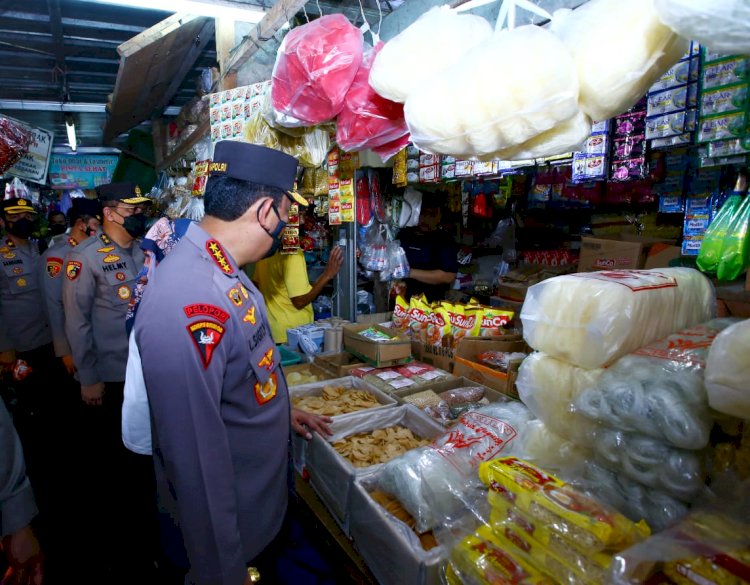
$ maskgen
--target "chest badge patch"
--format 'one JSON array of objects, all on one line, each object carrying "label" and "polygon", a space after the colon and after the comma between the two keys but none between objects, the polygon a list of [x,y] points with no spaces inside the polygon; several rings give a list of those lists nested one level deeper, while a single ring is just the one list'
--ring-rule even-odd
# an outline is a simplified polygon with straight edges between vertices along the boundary
[{"label": "chest badge patch", "polygon": [[16,282],[17,286],[21,288],[23,288],[27,286],[27,280],[24,278],[18,278]]},{"label": "chest badge patch", "polygon": [[247,312],[243,318],[243,322],[248,322],[255,326],[256,322],[255,311],[256,307],[254,306],[247,310]]},{"label": "chest badge patch", "polygon": [[233,287],[228,291],[228,296],[229,298],[235,306],[240,307],[243,305],[244,301],[240,292],[237,288]]},{"label": "chest badge patch", "polygon": [[62,271],[63,260],[61,258],[53,257],[48,257],[46,264],[46,271],[47,275],[51,278],[57,278]]},{"label": "chest badge patch", "polygon": [[118,256],[114,254],[109,254],[103,258],[103,261],[108,264],[117,262],[121,259],[120,256]]},{"label": "chest badge patch", "polygon": [[117,294],[120,299],[125,300],[129,299],[131,295],[131,291],[129,286],[125,285],[120,285],[122,286],[118,287]]},{"label": "chest badge patch", "polygon": [[109,253],[115,250],[115,246],[109,245],[111,246],[107,246],[97,249],[97,252],[102,253]]},{"label": "chest badge patch", "polygon": [[187,329],[199,354],[204,369],[207,369],[212,359],[215,350],[223,337],[225,330],[223,326],[212,321],[198,321],[188,325]]},{"label": "chest badge patch", "polygon": [[259,382],[255,383],[254,389],[256,400],[259,404],[263,405],[273,399],[277,395],[278,383],[277,374],[273,373],[266,382],[264,385]]},{"label": "chest badge patch", "polygon": [[13,274],[18,275],[19,275],[23,273],[23,269],[21,266],[17,266],[12,269]]},{"label": "chest badge patch", "polygon": [[71,260],[67,262],[66,269],[66,275],[68,279],[72,281],[76,279],[79,275],[82,269],[82,265],[81,262]]},{"label": "chest badge patch", "polygon": [[12,259],[16,257],[16,254],[13,252],[7,252],[3,254],[3,257],[6,259]]},{"label": "chest badge patch", "polygon": [[183,307],[186,316],[189,318],[200,316],[205,316],[214,318],[224,324],[229,318],[229,313],[214,305],[205,303],[197,303],[189,305]]},{"label": "chest badge patch", "polygon": [[270,348],[264,355],[258,363],[258,367],[265,368],[269,371],[273,370],[274,363],[273,356],[274,352],[274,348]]},{"label": "chest badge patch", "polygon": [[249,292],[246,287],[242,284],[240,282],[239,287],[240,291],[245,299],[249,299]]},{"label": "chest badge patch", "polygon": [[126,280],[127,277],[126,277],[125,273],[121,272],[117,272],[115,275],[115,277],[117,280],[122,282],[122,281]]},{"label": "chest badge patch", "polygon": [[232,274],[234,271],[221,245],[217,240],[212,239],[206,241],[206,249],[212,258],[222,271],[224,273],[228,275]]}]

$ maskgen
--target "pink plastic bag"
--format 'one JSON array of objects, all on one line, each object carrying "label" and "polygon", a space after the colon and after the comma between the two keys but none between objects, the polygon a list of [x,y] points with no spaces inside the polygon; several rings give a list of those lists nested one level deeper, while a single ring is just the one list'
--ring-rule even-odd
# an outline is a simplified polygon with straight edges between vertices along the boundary
[{"label": "pink plastic bag", "polygon": [[312,22],[293,29],[285,38],[279,50],[274,68],[271,97],[274,109],[284,115],[293,117],[305,125],[316,125],[333,119],[342,109],[345,97],[362,62],[363,38],[361,31],[353,25],[341,14],[325,15]]},{"label": "pink plastic bag", "polygon": [[344,106],[337,119],[336,141],[344,151],[359,151],[365,149],[375,149],[408,135],[408,129],[404,117],[402,104],[391,101],[377,94],[370,85],[368,79],[375,56],[384,44],[379,42],[375,48],[366,52],[359,69],[345,98]]}]

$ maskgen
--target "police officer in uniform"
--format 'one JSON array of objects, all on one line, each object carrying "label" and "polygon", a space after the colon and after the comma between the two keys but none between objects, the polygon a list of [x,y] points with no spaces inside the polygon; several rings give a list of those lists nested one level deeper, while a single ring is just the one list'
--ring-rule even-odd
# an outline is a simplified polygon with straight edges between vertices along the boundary
[{"label": "police officer in uniform", "polygon": [[[140,189],[133,183],[114,183],[101,186],[96,190],[103,209],[102,231],[71,249],[64,260],[62,287],[66,334],[80,381],[81,398],[89,407],[84,420],[85,431],[89,437],[86,449],[88,474],[84,478],[89,484],[90,505],[83,521],[89,526],[90,540],[87,544],[94,551],[99,567],[89,563],[92,581],[109,582],[146,582],[150,579],[156,545],[156,517],[152,466],[150,458],[133,454],[124,448],[120,436],[123,389],[128,349],[125,318],[133,284],[144,260],[136,239],[145,233],[146,219],[144,208],[153,202],[140,194]],[[95,575],[96,571],[111,571],[111,576]]]},{"label": "police officer in uniform", "polygon": [[259,569],[261,582],[278,583],[271,567],[274,537],[280,532],[287,505],[288,440],[291,427],[303,435],[310,429],[326,433],[322,418],[298,411],[291,413],[286,381],[280,365],[280,354],[273,340],[263,298],[240,267],[276,252],[292,201],[305,206],[308,202],[292,191],[297,169],[296,159],[278,151],[246,143],[225,141],[217,143],[205,192],[205,219],[189,228],[173,251],[158,265],[158,278],[145,289],[134,328],[151,410],[154,453],[163,540],[174,563],[188,572],[185,582],[200,585],[240,585],[252,582],[247,566]]}]

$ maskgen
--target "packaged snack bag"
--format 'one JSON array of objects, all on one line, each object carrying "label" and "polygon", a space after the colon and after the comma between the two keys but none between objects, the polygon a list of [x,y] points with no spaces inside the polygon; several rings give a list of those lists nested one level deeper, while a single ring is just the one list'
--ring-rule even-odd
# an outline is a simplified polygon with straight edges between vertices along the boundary
[{"label": "packaged snack bag", "polygon": [[406,331],[409,327],[409,311],[410,307],[409,304],[402,295],[398,295],[395,302],[392,319],[395,328],[401,331]]},{"label": "packaged snack bag", "polygon": [[514,317],[514,312],[492,307],[483,307],[483,311],[480,322],[479,336],[484,336],[501,335],[500,330],[508,324]]}]

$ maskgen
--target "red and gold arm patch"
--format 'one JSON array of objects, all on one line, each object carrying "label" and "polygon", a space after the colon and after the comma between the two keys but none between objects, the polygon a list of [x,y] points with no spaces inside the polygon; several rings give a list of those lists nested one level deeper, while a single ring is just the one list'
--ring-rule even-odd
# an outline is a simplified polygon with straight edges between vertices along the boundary
[{"label": "red and gold arm patch", "polygon": [[254,388],[255,397],[257,402],[262,405],[270,401],[276,396],[278,388],[278,382],[277,373],[274,372],[263,385],[259,381],[255,383]]},{"label": "red and gold arm patch", "polygon": [[46,264],[46,271],[47,275],[51,278],[57,278],[61,274],[62,270],[63,263],[63,259],[55,257],[48,257]]},{"label": "red and gold arm patch", "polygon": [[187,325],[187,329],[195,346],[198,351],[204,369],[207,369],[210,364],[215,350],[221,341],[225,332],[225,328],[221,325],[212,321],[198,321]]},{"label": "red and gold arm patch", "polygon": [[183,307],[186,316],[189,318],[200,316],[205,316],[213,318],[224,324],[229,318],[229,313],[215,305],[204,303],[197,303],[189,305]]},{"label": "red and gold arm patch", "polygon": [[76,279],[80,274],[82,270],[82,263],[78,261],[69,260],[66,265],[66,275],[68,279],[72,281]]}]

